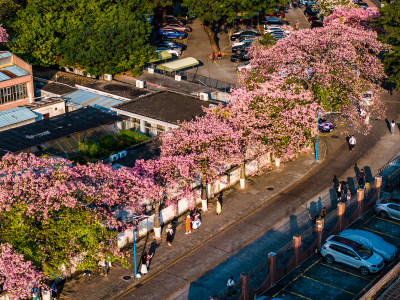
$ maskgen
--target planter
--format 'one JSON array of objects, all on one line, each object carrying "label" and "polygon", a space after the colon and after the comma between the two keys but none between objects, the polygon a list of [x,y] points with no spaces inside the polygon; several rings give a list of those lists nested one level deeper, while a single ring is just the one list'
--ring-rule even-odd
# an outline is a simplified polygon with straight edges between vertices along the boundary
[{"label": "planter", "polygon": [[155,235],[155,236],[158,240],[159,239],[161,238],[161,227],[155,227],[153,228]]},{"label": "planter", "polygon": [[203,213],[204,212],[208,211],[207,210],[207,199],[204,200],[204,199],[201,200],[202,206]]}]

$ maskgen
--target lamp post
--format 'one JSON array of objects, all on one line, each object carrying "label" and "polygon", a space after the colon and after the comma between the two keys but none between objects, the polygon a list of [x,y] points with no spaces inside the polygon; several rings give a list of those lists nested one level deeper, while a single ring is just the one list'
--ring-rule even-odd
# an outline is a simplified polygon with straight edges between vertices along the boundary
[{"label": "lamp post", "polygon": [[137,267],[136,256],[136,252],[135,235],[135,217],[133,214],[132,218],[133,222],[133,243],[134,259],[134,266],[135,278],[137,278]]},{"label": "lamp post", "polygon": [[317,115],[317,124],[316,128],[317,126],[316,131],[317,129],[316,135],[316,139],[315,154],[315,161],[319,160],[318,159],[318,138],[319,128],[318,124],[319,116],[319,112]]}]

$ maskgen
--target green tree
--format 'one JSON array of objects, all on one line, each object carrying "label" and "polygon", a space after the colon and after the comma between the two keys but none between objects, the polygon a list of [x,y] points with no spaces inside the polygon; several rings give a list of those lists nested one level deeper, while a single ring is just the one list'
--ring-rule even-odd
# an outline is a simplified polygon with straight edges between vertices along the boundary
[{"label": "green tree", "polygon": [[389,81],[395,84],[397,88],[400,87],[400,4],[399,0],[385,5],[380,11],[381,17],[377,18],[372,21],[372,24],[377,27],[381,33],[378,38],[381,41],[391,45],[392,47],[391,52],[383,54],[383,62],[385,66],[385,71],[389,78]]},{"label": "green tree", "polygon": [[219,48],[216,42],[214,28],[220,23],[231,23],[235,18],[239,12],[246,12],[250,11],[257,12],[265,12],[272,11],[277,7],[286,4],[286,1],[280,0],[260,1],[262,0],[204,0],[200,1],[196,0],[183,0],[183,5],[188,8],[190,15],[196,15],[203,23],[203,27],[208,36],[210,42],[214,53],[218,53]]}]

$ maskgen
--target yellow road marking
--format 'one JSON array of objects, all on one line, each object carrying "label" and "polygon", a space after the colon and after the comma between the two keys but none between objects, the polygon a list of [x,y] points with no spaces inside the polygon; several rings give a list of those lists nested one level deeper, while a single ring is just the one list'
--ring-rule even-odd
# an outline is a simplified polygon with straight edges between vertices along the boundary
[{"label": "yellow road marking", "polygon": [[321,264],[321,265],[337,270],[348,274],[353,276],[358,277],[365,280],[370,281],[371,281],[371,280],[361,276],[345,270],[343,270],[339,268],[329,265],[322,263]]},{"label": "yellow road marking", "polygon": [[290,293],[299,297],[307,299],[312,300],[312,299],[302,295],[288,290],[283,290],[286,292]]},{"label": "yellow road marking", "polygon": [[383,218],[377,216],[376,218],[381,220],[395,224],[399,226],[400,226],[400,223],[395,221]]},{"label": "yellow road marking", "polygon": [[360,228],[363,228],[370,231],[380,234],[388,236],[396,239],[400,239],[400,237],[396,237],[382,232],[368,228],[368,227],[363,226]]},{"label": "yellow road marking", "polygon": [[352,295],[356,295],[353,293],[340,288],[334,286],[320,281],[309,277],[304,275],[300,275],[303,277],[314,281],[327,286],[331,287],[335,289],[337,289]]},{"label": "yellow road marking", "polygon": [[322,258],[321,257],[311,265],[300,274],[296,277],[283,288],[277,292],[277,293],[272,296],[275,297],[283,290],[284,290],[295,281],[303,274],[313,267],[313,266],[319,262]]}]

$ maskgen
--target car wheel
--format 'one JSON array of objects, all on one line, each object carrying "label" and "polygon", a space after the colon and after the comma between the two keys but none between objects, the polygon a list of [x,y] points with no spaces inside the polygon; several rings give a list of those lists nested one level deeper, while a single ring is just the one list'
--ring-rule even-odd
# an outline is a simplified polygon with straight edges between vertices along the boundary
[{"label": "car wheel", "polygon": [[385,211],[380,211],[379,214],[380,217],[383,218],[387,218],[388,217],[388,213]]},{"label": "car wheel", "polygon": [[179,35],[178,38],[180,40],[184,39],[183,38],[183,36]]},{"label": "car wheel", "polygon": [[328,255],[325,256],[325,259],[328,264],[332,264],[336,261],[335,260],[333,256],[328,254]]},{"label": "car wheel", "polygon": [[361,273],[361,274],[365,276],[369,274],[369,271],[367,267],[363,266],[359,269]]}]

